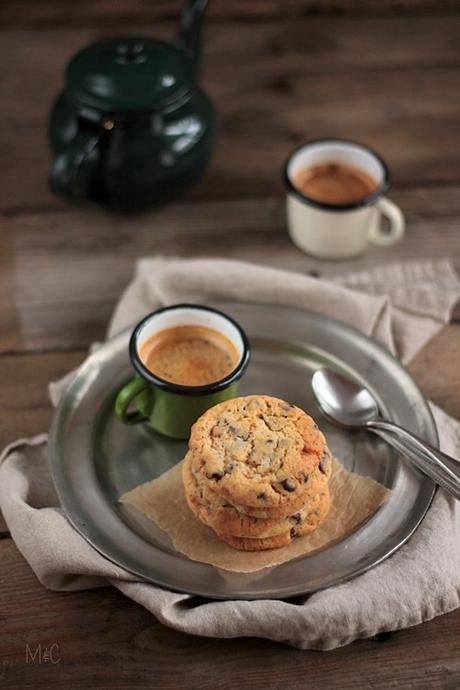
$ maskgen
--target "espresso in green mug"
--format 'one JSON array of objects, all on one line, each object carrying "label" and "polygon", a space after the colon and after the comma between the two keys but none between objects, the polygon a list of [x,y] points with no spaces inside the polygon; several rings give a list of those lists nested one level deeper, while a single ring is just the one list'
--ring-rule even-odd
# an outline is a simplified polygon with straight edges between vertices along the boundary
[{"label": "espresso in green mug", "polygon": [[171,438],[188,439],[192,425],[206,410],[218,403],[236,396],[237,392],[237,382],[244,373],[250,359],[250,347],[245,333],[234,320],[222,312],[210,307],[190,304],[180,304],[160,309],[146,316],[135,328],[130,339],[129,353],[136,375],[118,393],[115,405],[116,414],[124,424],[146,423],[155,430]]}]

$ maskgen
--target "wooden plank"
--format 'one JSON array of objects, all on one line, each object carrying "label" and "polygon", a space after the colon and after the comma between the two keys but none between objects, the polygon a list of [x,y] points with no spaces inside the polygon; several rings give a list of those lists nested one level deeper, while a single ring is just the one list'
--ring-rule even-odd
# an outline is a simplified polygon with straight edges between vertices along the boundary
[{"label": "wooden plank", "polygon": [[424,393],[427,397],[456,419],[460,419],[460,324],[455,324],[445,328],[423,348],[410,365],[409,369],[415,380],[419,382]]},{"label": "wooden plank", "polygon": [[[4,268],[10,274],[11,289],[6,300],[0,301],[0,316],[3,326],[0,333],[0,352],[85,348],[93,341],[103,338],[106,324],[122,290],[131,279],[137,258],[150,255],[217,256],[246,260],[328,277],[394,261],[451,257],[460,267],[460,248],[458,240],[458,220],[460,213],[460,189],[455,187],[445,189],[420,187],[413,190],[396,191],[392,196],[403,208],[408,220],[407,234],[400,244],[387,249],[372,248],[362,257],[344,262],[324,262],[304,255],[291,244],[285,228],[284,203],[281,198],[252,199],[232,202],[174,204],[158,212],[140,217],[117,217],[94,211],[57,212],[17,216],[5,219],[5,235],[11,239],[12,259]],[[16,320],[11,321],[11,313],[16,313]]]},{"label": "wooden plank", "polygon": [[[136,257],[148,254],[223,255],[329,275],[397,259],[452,256],[458,263],[459,169],[455,153],[460,142],[458,129],[459,17],[400,20],[388,16],[391,12],[455,12],[459,3],[447,0],[369,0],[285,0],[211,2],[204,81],[219,110],[221,131],[214,160],[205,179],[189,197],[193,200],[247,197],[238,203],[175,204],[156,214],[124,220],[93,211],[74,210],[46,192],[48,156],[44,133],[47,108],[60,83],[63,63],[83,42],[127,28],[167,38],[173,35],[177,1],[82,0],[72,4],[51,0],[4,0],[0,7],[0,54],[3,66],[0,87],[8,95],[0,114],[2,141],[1,207],[11,215],[0,226],[0,368],[3,423],[0,429],[0,444],[47,429],[51,413],[45,385],[79,363],[89,342],[103,337],[106,322],[121,289],[130,278]],[[406,687],[455,688],[460,684],[459,612],[392,636],[385,643],[363,642],[329,654],[300,652],[259,640],[211,640],[183,635],[162,627],[151,615],[110,588],[80,593],[53,593],[42,589],[8,537],[0,540],[2,600],[0,658],[0,684],[12,688],[149,687],[170,689],[259,688],[355,688]],[[384,152],[394,170],[397,199],[409,218],[409,233],[403,244],[387,252],[372,250],[365,258],[344,264],[317,263],[296,251],[285,238],[279,169],[288,150],[301,140],[326,133],[360,138]],[[410,367],[426,394],[455,416],[460,417],[459,326],[451,326],[433,340]],[[26,650],[57,643],[59,663],[27,663]],[[332,16],[344,12],[380,16],[358,21]],[[13,32],[11,28],[28,26],[63,30]],[[37,348],[61,348],[62,352],[36,352]],[[312,18],[311,12],[326,13],[328,19]],[[421,180],[416,190],[403,188]],[[259,23],[269,15],[277,21]],[[0,538],[6,532],[0,521]]]},{"label": "wooden plank", "polygon": [[[145,0],[117,0],[113,2],[106,0],[81,0],[77,3],[68,3],[63,0],[4,0],[0,6],[0,25],[3,29],[22,28],[43,28],[94,25],[114,27],[121,24],[127,26],[141,22],[150,23],[177,18],[184,4],[184,0],[157,0],[153,3]],[[368,0],[364,3],[360,0],[249,0],[225,0],[225,2],[211,2],[207,11],[207,23],[213,23],[235,19],[252,22],[276,18],[314,16],[321,15],[329,16],[340,15],[375,16],[453,13],[459,8],[456,0]]]},{"label": "wooden plank", "polygon": [[4,348],[8,350],[20,346],[20,326],[15,305],[15,272],[13,240],[12,236],[8,233],[4,219],[0,217],[0,300],[1,330]]},{"label": "wooden plank", "polygon": [[3,412],[0,430],[0,449],[20,437],[28,437],[48,431],[53,410],[50,403],[47,388],[49,382],[57,380],[81,363],[85,356],[85,350],[72,352],[40,354],[9,357],[0,357],[0,379],[2,383],[0,390],[0,405]]},{"label": "wooden plank", "polygon": [[[189,199],[247,197],[281,192],[280,170],[289,151],[304,140],[329,135],[359,139],[380,151],[388,160],[396,184],[456,182],[460,177],[456,153],[460,144],[458,121],[460,95],[455,85],[460,78],[460,17],[421,18],[415,19],[380,19],[314,18],[268,22],[256,27],[236,22],[212,26],[207,33],[203,83],[215,103],[219,117],[219,130],[213,160],[204,178],[191,193]],[[105,27],[99,29],[47,31],[17,31],[0,34],[0,58],[4,68],[0,76],[0,90],[15,97],[6,99],[0,114],[0,128],[5,135],[2,144],[1,208],[11,211],[21,208],[40,209],[69,207],[48,192],[47,180],[50,158],[45,134],[48,109],[62,84],[64,64],[79,47],[114,31]],[[141,25],[132,30],[171,39],[175,25],[165,22],[151,29]]]},{"label": "wooden plank", "polygon": [[[72,352],[45,354],[37,354],[33,356],[0,357],[0,379],[2,383],[0,390],[0,405],[3,412],[0,430],[0,451],[5,446],[20,437],[29,437],[45,432],[49,429],[53,412],[48,395],[48,383],[57,380],[80,364],[85,356],[85,351]],[[0,512],[0,539],[8,533],[8,529]]]},{"label": "wooden plank", "polygon": [[[11,540],[1,540],[0,555],[2,563],[2,642],[0,652],[0,680],[11,690],[66,688],[85,690],[89,687],[138,688],[161,690],[230,690],[237,687],[273,690],[309,688],[313,690],[328,687],[346,690],[374,690],[396,686],[410,690],[425,688],[436,690],[458,687],[460,680],[460,611],[454,612],[422,625],[373,640],[361,641],[331,652],[323,653],[294,650],[286,646],[254,638],[227,640],[203,638],[180,633],[163,626],[146,610],[124,597],[112,587],[82,592],[57,593],[46,590],[37,581]],[[30,655],[36,652],[39,644],[42,650],[53,648],[52,661],[32,661]]]}]

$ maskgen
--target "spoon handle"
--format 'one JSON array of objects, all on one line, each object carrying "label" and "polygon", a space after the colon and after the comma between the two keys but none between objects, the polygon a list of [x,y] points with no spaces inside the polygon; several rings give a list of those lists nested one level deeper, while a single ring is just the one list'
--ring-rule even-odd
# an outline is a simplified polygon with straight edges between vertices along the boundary
[{"label": "spoon handle", "polygon": [[436,449],[407,430],[391,422],[380,420],[371,420],[366,423],[366,428],[374,432],[407,457],[423,472],[460,501],[460,462]]}]

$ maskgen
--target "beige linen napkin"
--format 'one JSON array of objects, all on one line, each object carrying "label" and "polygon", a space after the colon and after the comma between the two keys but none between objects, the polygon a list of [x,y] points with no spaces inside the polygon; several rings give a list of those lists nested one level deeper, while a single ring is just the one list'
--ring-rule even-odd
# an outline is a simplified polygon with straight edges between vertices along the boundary
[{"label": "beige linen napkin", "polygon": [[[331,649],[380,632],[412,626],[460,606],[460,505],[439,490],[421,526],[406,545],[376,568],[344,584],[290,601],[213,601],[161,589],[116,566],[95,551],[67,522],[53,489],[47,459],[46,434],[18,441],[5,449],[0,459],[0,506],[16,544],[44,586],[58,590],[74,590],[111,584],[153,613],[162,622],[181,631],[215,637],[255,636],[281,641],[303,649]],[[427,262],[391,266],[329,282],[279,270],[224,260],[189,260],[153,258],[139,261],[136,274],[117,306],[108,331],[110,336],[133,324],[149,310],[172,302],[235,299],[287,304],[307,308],[343,320],[386,345],[395,354],[406,362],[450,319],[453,308],[460,297],[460,283],[449,261]],[[433,405],[443,451],[460,455],[460,425]],[[64,390],[69,377],[50,388],[54,404]]]}]

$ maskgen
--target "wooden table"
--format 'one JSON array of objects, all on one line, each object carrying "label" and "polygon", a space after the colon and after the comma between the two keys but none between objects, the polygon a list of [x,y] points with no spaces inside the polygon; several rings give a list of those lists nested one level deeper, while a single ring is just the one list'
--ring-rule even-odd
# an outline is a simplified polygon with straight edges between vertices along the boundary
[{"label": "wooden table", "polygon": [[[103,337],[107,320],[140,255],[229,256],[326,276],[398,260],[449,256],[460,266],[460,17],[456,0],[348,0],[264,0],[230,0],[211,3],[204,55],[203,83],[217,106],[221,126],[214,157],[205,177],[184,201],[150,214],[128,218],[73,207],[48,193],[46,181],[49,160],[45,132],[48,108],[61,83],[64,64],[76,49],[95,38],[130,31],[171,38],[179,5],[176,1],[80,0],[72,4],[57,0],[4,0],[0,6],[1,108],[0,358],[1,446],[17,437],[47,430],[52,415],[45,385],[81,362],[90,343]],[[54,593],[43,589],[16,548],[3,521],[1,527],[0,686],[10,688],[135,688],[221,690],[244,688],[457,688],[460,684],[460,610],[418,627],[325,653],[303,652],[257,639],[219,640],[192,637],[163,627],[149,613],[111,588],[75,593]],[[408,231],[403,243],[388,250],[371,250],[365,257],[344,263],[321,263],[303,255],[289,243],[285,230],[280,170],[287,153],[302,140],[331,134],[360,140],[383,153],[393,173],[393,197],[407,215]],[[417,357],[410,368],[426,394],[453,416],[460,417],[460,325],[446,327]],[[33,650],[40,644],[43,650],[56,643],[54,661],[27,663],[26,644]]]}]

